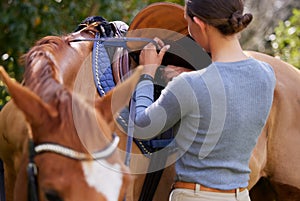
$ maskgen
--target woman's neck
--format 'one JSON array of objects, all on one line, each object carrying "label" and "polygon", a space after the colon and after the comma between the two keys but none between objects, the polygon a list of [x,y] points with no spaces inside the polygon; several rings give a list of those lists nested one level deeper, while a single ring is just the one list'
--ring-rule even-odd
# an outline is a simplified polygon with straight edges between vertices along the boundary
[{"label": "woman's neck", "polygon": [[238,39],[238,35],[229,36],[225,37],[219,33],[215,33],[210,35],[210,42],[209,44],[213,62],[232,62],[244,60],[249,58],[244,54],[244,53],[241,47]]}]

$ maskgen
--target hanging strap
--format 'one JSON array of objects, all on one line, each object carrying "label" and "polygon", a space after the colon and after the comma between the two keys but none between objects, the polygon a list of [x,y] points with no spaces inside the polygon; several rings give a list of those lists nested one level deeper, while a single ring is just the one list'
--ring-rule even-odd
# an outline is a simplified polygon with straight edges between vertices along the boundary
[{"label": "hanging strap", "polygon": [[[151,158],[150,159],[150,163],[148,168],[148,172],[145,179],[141,193],[139,199],[139,201],[152,201],[158,185],[164,170],[164,168],[160,168],[160,169],[156,171],[152,171],[158,168],[156,167],[164,167],[165,165],[170,152],[168,151],[163,151],[162,153],[156,154],[158,153],[153,153]],[[136,102],[135,97],[136,93],[134,92],[131,99],[130,104],[130,110],[128,122],[127,139],[126,149],[125,164],[127,166],[131,165],[130,164],[131,155],[133,139],[134,126],[135,112],[135,108]],[[173,151],[173,146],[172,148],[166,147],[167,150],[172,149]],[[126,199],[125,197],[123,201],[127,200]]]},{"label": "hanging strap", "polygon": [[5,192],[4,177],[4,168],[2,160],[0,160],[0,201],[4,201],[6,200],[5,196]]},{"label": "hanging strap", "polygon": [[130,165],[131,153],[132,149],[133,137],[134,128],[135,110],[135,92],[134,92],[131,99],[130,104],[130,109],[128,122],[127,139],[126,150],[125,165],[128,166]]},{"label": "hanging strap", "polygon": [[39,201],[38,196],[38,192],[37,175],[37,167],[35,163],[34,162],[35,151],[34,150],[34,143],[32,139],[29,139],[28,142],[29,158],[29,162],[27,167],[28,185],[28,201]]}]

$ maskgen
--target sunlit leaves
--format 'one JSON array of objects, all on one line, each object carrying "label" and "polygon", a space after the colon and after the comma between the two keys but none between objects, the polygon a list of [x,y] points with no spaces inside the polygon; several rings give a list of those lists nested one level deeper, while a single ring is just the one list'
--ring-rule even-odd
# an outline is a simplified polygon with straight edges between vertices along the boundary
[{"label": "sunlit leaves", "polygon": [[[1,19],[0,28],[1,32],[0,37],[0,65],[3,65],[10,75],[20,81],[22,80],[23,69],[20,63],[18,62],[21,55],[25,53],[33,46],[35,41],[47,35],[62,35],[73,31],[80,22],[88,16],[99,15],[110,21],[117,20],[121,20],[130,23],[132,19],[138,12],[140,10],[149,4],[158,1],[140,0],[87,0],[85,1],[77,0],[4,0],[0,2],[0,13]],[[9,98],[2,84],[0,85],[0,108]],[[170,0],[170,1],[183,4],[185,0],[175,1]]]},{"label": "sunlit leaves", "polygon": [[271,42],[274,53],[276,56],[299,68],[300,68],[300,14],[300,10],[298,9],[293,9],[293,14],[288,20],[284,21],[280,21],[278,25],[275,29],[275,34],[272,34],[269,38]]}]

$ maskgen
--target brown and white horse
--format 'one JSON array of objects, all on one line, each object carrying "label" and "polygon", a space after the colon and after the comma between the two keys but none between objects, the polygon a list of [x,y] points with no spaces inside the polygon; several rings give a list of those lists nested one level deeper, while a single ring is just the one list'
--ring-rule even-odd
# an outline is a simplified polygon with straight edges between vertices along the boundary
[{"label": "brown and white horse", "polygon": [[[24,56],[25,62],[24,86],[11,80],[1,66],[0,70],[2,79],[6,84],[11,95],[12,99],[2,110],[0,116],[0,158],[4,161],[5,177],[5,185],[7,201],[33,200],[32,195],[28,196],[26,167],[29,159],[36,164],[38,172],[37,177],[37,199],[42,201],[65,200],[63,201],[96,200],[110,201],[123,199],[130,179],[127,168],[123,164],[116,150],[119,138],[112,135],[113,131],[111,126],[115,115],[128,102],[141,73],[141,68],[124,82],[115,88],[103,98],[96,98],[92,101],[72,91],[73,81],[82,64],[92,49],[92,42],[70,43],[74,35],[63,37],[48,36],[42,39]],[[27,143],[32,139],[36,147],[28,153]],[[84,30],[79,37],[92,37],[90,32]],[[35,156],[30,157],[35,152]]]},{"label": "brown and white horse", "polygon": [[[275,200],[300,200],[300,175],[294,172],[300,168],[299,147],[298,145],[300,140],[300,126],[297,122],[300,116],[300,92],[297,86],[300,84],[300,75],[299,70],[288,64],[268,55],[256,52],[246,52],[250,56],[269,63],[273,68],[275,72],[277,80],[275,91],[274,101],[270,115],[266,125],[253,152],[250,164],[251,172],[249,184],[249,189],[253,188],[260,178],[265,177],[269,179],[275,193]],[[82,61],[86,58],[82,66],[84,70],[88,76],[83,76],[82,79],[78,79],[79,68],[70,75],[74,76],[60,78],[59,80],[64,80],[64,84],[74,89],[74,85],[78,86],[82,86],[83,89],[78,91],[90,90],[96,93],[92,79],[90,71],[91,65],[89,54],[92,49],[88,49],[88,51],[81,55]],[[168,196],[173,182],[174,172],[173,166],[168,166],[164,172],[159,184],[153,200],[168,200]],[[23,141],[20,139],[25,130],[20,127],[13,132],[13,129],[8,129],[0,134],[9,140],[12,145],[5,145],[8,147],[13,145],[11,149],[6,148],[2,149],[2,145],[0,149],[16,154],[17,150],[24,148]],[[138,200],[146,174],[140,174],[136,173],[130,188],[127,192],[127,200]],[[130,169],[136,172],[147,170],[147,166],[149,163],[149,159],[143,156],[137,146],[133,145],[132,151],[137,157],[131,161]],[[126,134],[121,129],[117,129],[116,133],[121,138],[119,147],[122,154],[125,149],[127,138]],[[74,34],[80,38],[93,38],[93,36],[88,34],[88,32],[94,30],[92,25]],[[5,117],[0,126],[11,125],[11,120],[15,119],[15,113]],[[11,167],[19,162],[11,160]],[[104,115],[105,119],[113,120],[109,116]],[[80,46],[86,42],[81,42],[76,44]],[[257,198],[251,198],[254,200],[260,200]],[[105,110],[106,112],[110,113],[110,110]],[[176,18],[174,21],[176,27]],[[168,21],[169,24],[173,22]]]},{"label": "brown and white horse", "polygon": [[[52,72],[53,78],[68,88],[72,84],[68,85],[73,80],[72,70],[67,71],[68,68],[76,70],[83,61],[82,58],[84,58],[91,49],[93,47],[88,43],[82,44],[81,48],[67,48],[67,43],[60,38],[56,37],[46,37],[38,42],[32,49],[27,58],[28,65],[25,66],[25,72],[29,72],[32,71],[33,76],[35,72],[40,71],[44,69]],[[19,171],[24,149],[27,143],[28,133],[25,117],[13,101],[9,101],[2,109],[0,115],[0,130],[1,134],[0,147],[0,158],[4,161],[5,179],[5,188],[7,201],[13,201],[13,193],[16,179]],[[38,91],[43,91],[40,87],[38,74],[36,74],[35,81],[28,80],[27,83],[33,85],[33,87],[39,87]],[[76,59],[75,62],[71,59]],[[56,61],[50,61],[54,59]]]}]

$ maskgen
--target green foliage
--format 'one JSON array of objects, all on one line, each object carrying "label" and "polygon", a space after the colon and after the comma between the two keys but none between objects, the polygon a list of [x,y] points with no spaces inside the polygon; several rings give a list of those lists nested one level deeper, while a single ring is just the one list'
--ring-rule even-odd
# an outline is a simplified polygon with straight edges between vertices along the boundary
[{"label": "green foliage", "polygon": [[[73,1],[70,3],[51,0],[46,1],[40,0],[8,0],[6,1],[1,1],[0,6],[0,11],[1,21],[0,28],[1,32],[0,39],[0,65],[4,66],[10,75],[20,81],[22,78],[23,69],[18,61],[21,55],[28,51],[30,47],[34,45],[34,42],[46,35],[55,35],[68,32],[75,28],[77,23],[85,17],[90,12],[89,7],[82,0],[75,4]],[[7,102],[8,98],[3,86],[0,82],[0,97],[1,99],[0,106]]]},{"label": "green foliage", "polygon": [[[138,12],[140,10],[151,3],[158,2],[159,0],[88,0],[84,1],[78,0],[20,0],[4,0],[0,2],[0,13],[1,19],[0,28],[1,32],[0,37],[0,65],[4,66],[10,76],[19,81],[22,80],[23,69],[19,61],[20,56],[27,52],[34,44],[38,40],[43,37],[49,35],[60,35],[72,32],[82,20],[89,16],[100,15],[110,21],[117,20],[121,20],[129,23]],[[0,80],[0,109],[9,100],[9,96]],[[171,2],[183,4],[185,0],[168,0]]]},{"label": "green foliage", "polygon": [[298,68],[300,68],[300,17],[300,10],[298,9],[294,9],[293,11],[293,15],[286,21],[280,21],[278,26],[275,29],[275,34],[274,34],[270,36],[270,40],[272,41],[272,46],[274,53],[274,55],[291,64]]},{"label": "green foliage", "polygon": [[[4,66],[10,76],[21,82],[22,79],[23,69],[19,61],[20,56],[27,52],[34,44],[38,40],[43,37],[49,35],[60,35],[72,32],[82,20],[89,16],[100,15],[110,21],[117,20],[121,20],[129,24],[135,15],[143,8],[151,3],[158,2],[162,0],[85,0],[87,1],[75,0],[72,1],[66,0],[4,0],[0,2],[0,13],[1,19],[0,28],[1,32],[0,37],[0,65]],[[10,99],[6,90],[1,81],[0,82],[0,108]],[[178,3],[179,4],[184,5],[184,0],[168,0],[168,2]]]}]

